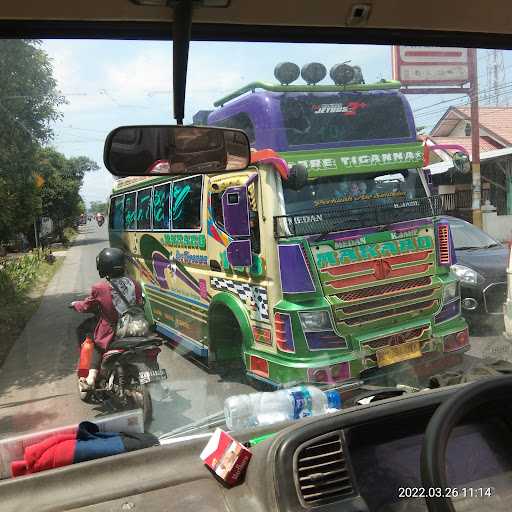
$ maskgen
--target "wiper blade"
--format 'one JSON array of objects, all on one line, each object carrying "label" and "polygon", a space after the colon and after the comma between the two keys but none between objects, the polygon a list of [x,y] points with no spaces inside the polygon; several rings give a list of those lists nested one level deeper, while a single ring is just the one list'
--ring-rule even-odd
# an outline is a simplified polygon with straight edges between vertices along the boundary
[{"label": "wiper blade", "polygon": [[191,435],[205,429],[213,429],[225,425],[225,419],[223,410],[182,427],[173,430],[158,437],[162,440]]},{"label": "wiper blade", "polygon": [[463,246],[461,247],[457,247],[456,250],[471,250],[487,248],[484,246]]}]

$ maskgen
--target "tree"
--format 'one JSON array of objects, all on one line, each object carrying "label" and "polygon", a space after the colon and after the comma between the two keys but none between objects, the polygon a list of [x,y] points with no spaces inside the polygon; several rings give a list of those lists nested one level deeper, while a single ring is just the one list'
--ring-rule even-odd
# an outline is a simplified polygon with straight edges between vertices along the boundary
[{"label": "tree", "polygon": [[91,201],[89,211],[92,213],[98,213],[98,212],[103,214],[106,215],[108,210],[108,205],[106,202],[98,201]]},{"label": "tree", "polygon": [[97,170],[99,166],[95,162],[84,156],[67,158],[62,154],[49,146],[38,151],[37,156],[37,172],[42,177],[43,185],[40,192],[42,214],[51,218],[54,222],[62,239],[64,227],[71,225],[74,219],[85,211],[85,205],[79,193],[85,173]]},{"label": "tree", "polygon": [[8,239],[18,232],[29,231],[34,219],[41,211],[41,203],[38,191],[34,181],[34,170],[36,166],[36,156],[41,146],[49,142],[52,136],[52,125],[60,116],[58,108],[65,100],[58,92],[50,59],[40,47],[40,42],[32,40],[5,40],[0,40],[0,76],[2,76],[2,86],[0,90],[0,200],[2,207],[0,211],[0,239]]}]

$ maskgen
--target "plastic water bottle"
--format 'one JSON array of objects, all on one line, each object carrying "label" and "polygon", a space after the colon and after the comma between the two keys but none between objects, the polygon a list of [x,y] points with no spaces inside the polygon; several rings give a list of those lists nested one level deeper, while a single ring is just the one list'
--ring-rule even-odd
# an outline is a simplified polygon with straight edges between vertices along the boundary
[{"label": "plastic water bottle", "polygon": [[341,408],[342,404],[341,396],[337,390],[323,391],[313,386],[298,386],[272,392],[266,392],[238,395],[227,398],[224,407],[224,412],[227,426],[229,430],[238,430],[258,426],[262,426],[289,420],[296,420],[301,418],[323,414]]}]

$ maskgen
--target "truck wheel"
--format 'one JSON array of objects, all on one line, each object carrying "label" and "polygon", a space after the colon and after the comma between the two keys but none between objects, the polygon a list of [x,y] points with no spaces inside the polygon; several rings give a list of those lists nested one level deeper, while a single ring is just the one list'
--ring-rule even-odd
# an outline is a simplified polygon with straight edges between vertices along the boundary
[{"label": "truck wheel", "polygon": [[208,365],[212,372],[222,375],[235,371],[239,373],[244,377],[246,372],[245,363],[243,355],[243,336],[238,321],[231,311],[227,308],[222,306],[217,306],[211,313],[209,321],[209,358]]}]

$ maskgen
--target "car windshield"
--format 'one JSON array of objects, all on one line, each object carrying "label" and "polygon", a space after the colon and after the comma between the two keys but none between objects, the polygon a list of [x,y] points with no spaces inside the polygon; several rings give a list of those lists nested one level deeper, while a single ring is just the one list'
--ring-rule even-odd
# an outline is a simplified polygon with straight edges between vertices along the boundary
[{"label": "car windshield", "polygon": [[473,225],[462,221],[450,221],[450,226],[454,245],[456,250],[473,249],[483,249],[500,245],[501,244],[486,233]]},{"label": "car windshield", "polygon": [[[342,389],[367,385],[415,390],[468,380],[467,369],[483,364],[498,346],[501,358],[512,360],[511,346],[502,339],[506,287],[478,274],[478,291],[469,274],[454,274],[455,249],[480,247],[496,258],[492,245],[510,240],[511,212],[512,115],[507,88],[511,51],[477,50],[478,93],[469,88],[471,50],[336,44],[191,41],[184,124],[243,129],[251,142],[252,164],[247,170],[201,174],[202,162],[191,175],[113,177],[104,166],[104,142],[110,131],[119,126],[174,124],[172,82],[173,44],[169,41],[70,39],[25,40],[1,39],[0,48],[0,438],[133,413],[146,430],[158,435],[204,423],[210,431],[221,419],[227,397],[303,385]],[[480,99],[480,169],[476,175],[451,159],[456,152],[473,157],[471,101]],[[482,306],[488,330],[477,331],[467,296]],[[117,143],[137,148],[138,130],[125,130]],[[158,170],[170,160],[140,154],[142,163]],[[469,220],[484,230],[453,221],[449,238],[446,217]],[[488,70],[500,58],[502,79]]]}]

